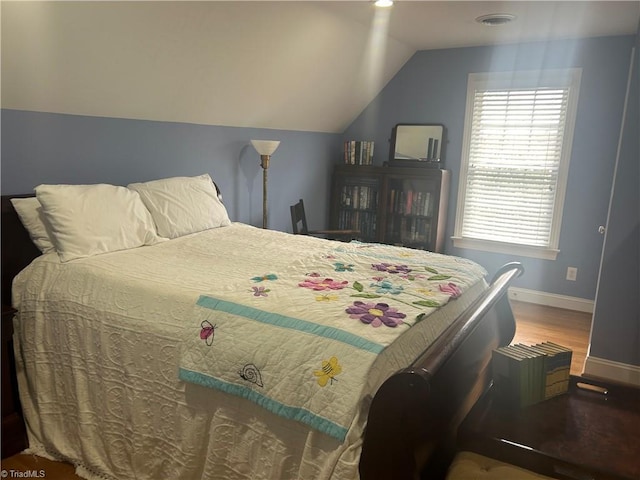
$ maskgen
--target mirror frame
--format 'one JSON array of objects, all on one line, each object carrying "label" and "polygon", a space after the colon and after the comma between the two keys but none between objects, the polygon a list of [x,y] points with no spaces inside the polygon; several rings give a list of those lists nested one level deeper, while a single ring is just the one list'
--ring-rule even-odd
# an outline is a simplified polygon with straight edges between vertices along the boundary
[{"label": "mirror frame", "polygon": [[[443,124],[422,124],[400,123],[393,126],[390,142],[389,162],[394,165],[423,166],[441,166],[444,162],[445,128]],[[412,127],[437,127],[441,128],[441,136],[437,140],[439,144],[436,148],[436,155],[432,158],[408,158],[406,157],[396,158],[396,149],[398,128],[403,126]],[[425,154],[428,147],[428,137],[425,136]]]}]

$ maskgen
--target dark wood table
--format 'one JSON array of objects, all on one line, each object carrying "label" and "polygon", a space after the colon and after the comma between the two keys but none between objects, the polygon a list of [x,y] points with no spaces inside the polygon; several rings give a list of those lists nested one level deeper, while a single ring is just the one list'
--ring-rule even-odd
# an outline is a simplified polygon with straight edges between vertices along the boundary
[{"label": "dark wood table", "polygon": [[[458,441],[460,450],[468,450],[545,475],[560,479],[589,480],[640,480],[640,389],[588,380],[580,377],[571,377],[568,393],[522,409],[505,407],[504,403],[495,398],[492,389],[478,401],[459,429]],[[593,390],[581,388],[584,384],[599,387]]]}]

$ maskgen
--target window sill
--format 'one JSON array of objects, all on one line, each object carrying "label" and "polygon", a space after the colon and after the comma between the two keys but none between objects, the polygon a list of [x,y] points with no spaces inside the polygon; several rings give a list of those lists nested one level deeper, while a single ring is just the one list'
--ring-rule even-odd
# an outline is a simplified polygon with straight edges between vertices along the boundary
[{"label": "window sill", "polygon": [[499,253],[551,260],[556,260],[559,250],[543,247],[537,247],[485,240],[473,239],[458,237],[452,237],[454,246],[458,248],[465,249],[479,250],[487,252]]}]

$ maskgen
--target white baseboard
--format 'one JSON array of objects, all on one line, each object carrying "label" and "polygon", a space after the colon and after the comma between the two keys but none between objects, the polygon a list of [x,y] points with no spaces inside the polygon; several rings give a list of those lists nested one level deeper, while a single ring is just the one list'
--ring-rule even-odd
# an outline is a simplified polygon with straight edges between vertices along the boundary
[{"label": "white baseboard", "polygon": [[593,313],[594,305],[594,301],[592,300],[555,294],[515,287],[508,288],[508,295],[509,299],[525,302],[578,311],[582,312]]},{"label": "white baseboard", "polygon": [[585,362],[583,375],[586,377],[595,377],[640,387],[640,366],[625,364],[591,356],[587,356]]}]

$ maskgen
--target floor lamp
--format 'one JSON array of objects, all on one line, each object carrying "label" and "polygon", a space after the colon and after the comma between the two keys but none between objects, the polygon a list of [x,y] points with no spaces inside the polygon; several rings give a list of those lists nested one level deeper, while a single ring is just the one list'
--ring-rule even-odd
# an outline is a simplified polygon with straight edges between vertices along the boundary
[{"label": "floor lamp", "polygon": [[278,147],[281,141],[263,140],[251,140],[251,142],[256,151],[260,154],[261,162],[261,166],[263,169],[263,223],[262,228],[266,229],[268,224],[267,219],[267,172],[269,165],[270,157]]}]

